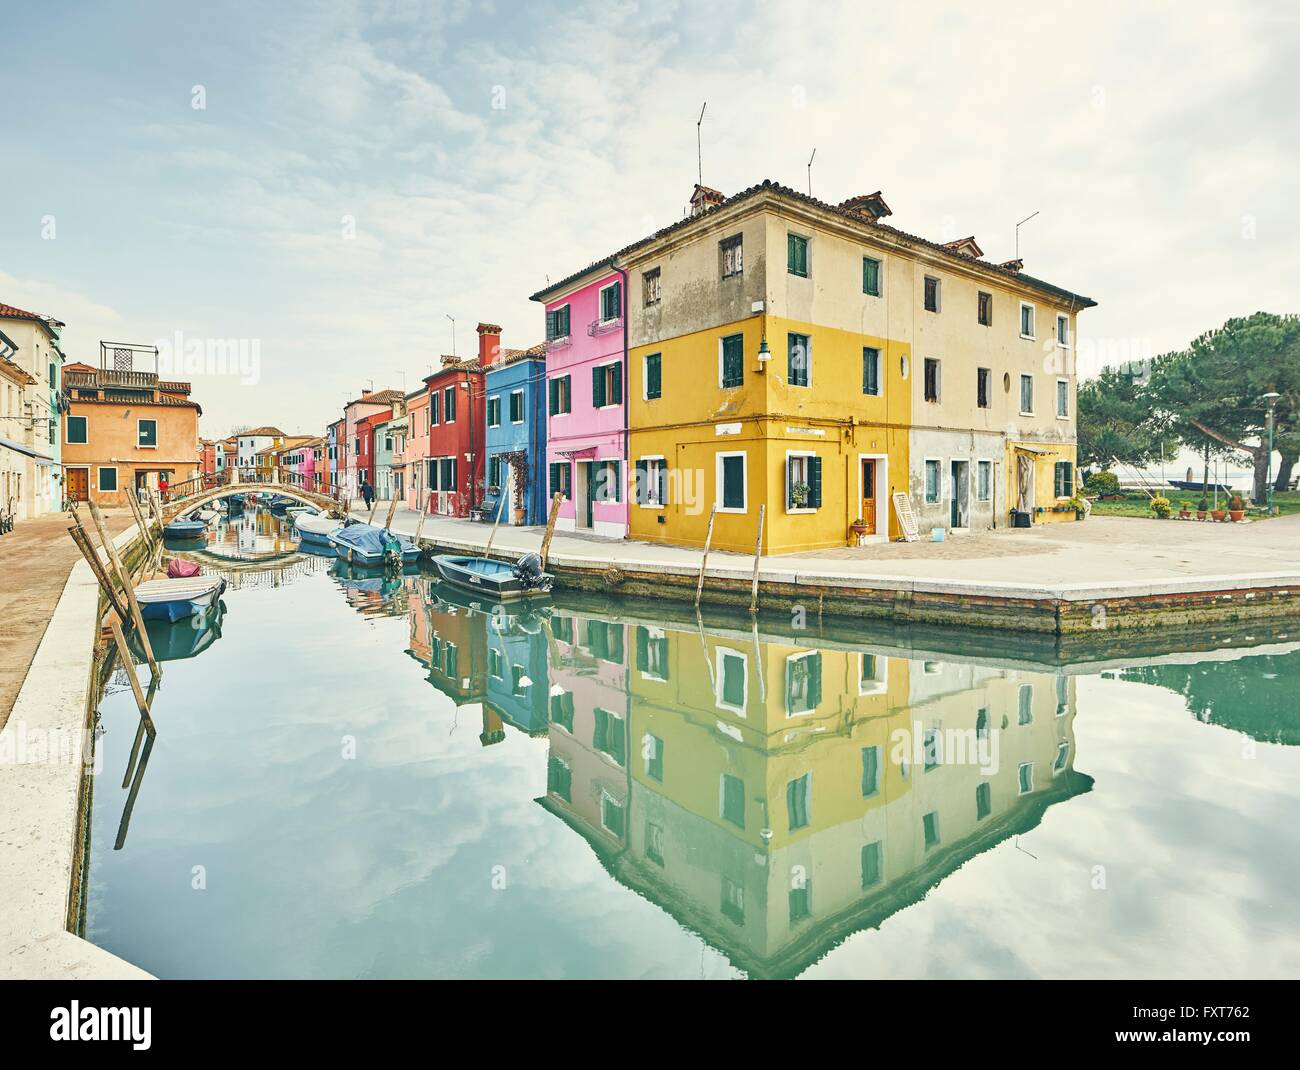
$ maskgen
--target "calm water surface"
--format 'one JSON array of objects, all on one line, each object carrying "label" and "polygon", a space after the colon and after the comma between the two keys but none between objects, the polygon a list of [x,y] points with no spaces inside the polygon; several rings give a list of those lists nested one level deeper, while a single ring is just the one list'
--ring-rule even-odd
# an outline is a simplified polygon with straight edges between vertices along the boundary
[{"label": "calm water surface", "polygon": [[849,628],[793,630],[787,622],[687,616],[658,604],[556,600],[535,612],[488,613],[426,575],[355,576],[331,558],[298,554],[282,524],[254,513],[214,534],[204,563],[231,581],[219,618],[152,633],[166,665],[154,709],[157,739],[137,748],[138,713],[120,677],[101,703],[103,768],[94,785],[86,919],[87,938],[163,977],[1295,976],[1300,964],[1300,643],[1126,660],[1121,652],[1063,669],[1012,644],[996,656],[961,632],[916,637],[874,628],[869,639]]}]

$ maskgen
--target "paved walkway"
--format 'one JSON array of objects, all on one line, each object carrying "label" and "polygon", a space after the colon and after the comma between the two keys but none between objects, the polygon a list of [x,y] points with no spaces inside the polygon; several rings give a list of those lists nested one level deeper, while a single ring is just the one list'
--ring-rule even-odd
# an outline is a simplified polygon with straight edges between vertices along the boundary
[{"label": "paved walkway", "polygon": [[[4,726],[73,566],[82,556],[66,530],[71,522],[67,514],[59,513],[19,522],[11,533],[0,537],[0,729]],[[133,521],[129,510],[106,510],[103,517],[114,535]]]},{"label": "paved walkway", "polygon": [[[893,543],[764,557],[760,568],[762,578],[822,577],[849,580],[920,580],[978,585],[1115,587],[1146,583],[1211,580],[1290,574],[1300,577],[1300,515],[1240,524],[1093,516],[1086,521],[950,536],[943,542]],[[699,570],[700,550],[557,531],[550,548],[553,560],[626,566],[644,564]],[[423,537],[463,547],[484,547],[491,531],[489,524],[431,516],[424,521]],[[493,549],[520,553],[540,548],[543,528],[500,527]],[[715,551],[710,556],[709,572],[749,572],[753,556]],[[419,514],[399,505],[392,526],[401,533],[414,534]],[[386,506],[375,511],[378,523],[386,514]]]}]

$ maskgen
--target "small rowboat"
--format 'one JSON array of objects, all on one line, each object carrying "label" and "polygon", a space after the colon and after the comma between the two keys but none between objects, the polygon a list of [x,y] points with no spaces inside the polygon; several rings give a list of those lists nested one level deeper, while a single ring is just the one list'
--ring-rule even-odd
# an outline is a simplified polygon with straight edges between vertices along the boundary
[{"label": "small rowboat", "polygon": [[164,533],[165,538],[180,539],[195,539],[203,537],[207,529],[207,524],[202,520],[191,517],[179,517],[165,526]]},{"label": "small rowboat", "polygon": [[357,566],[380,567],[390,564],[413,562],[419,559],[420,548],[409,538],[379,527],[363,523],[357,523],[341,528],[330,536],[338,558]]},{"label": "small rowboat", "polygon": [[332,546],[331,537],[344,527],[344,522],[337,518],[318,513],[313,515],[299,514],[294,520],[294,525],[302,541],[325,546]]},{"label": "small rowboat", "polygon": [[434,556],[433,561],[442,579],[455,586],[500,601],[508,601],[548,595],[554,580],[553,575],[541,571],[539,555],[529,554],[515,564],[482,557],[446,555]]},{"label": "small rowboat", "polygon": [[306,515],[315,515],[320,512],[315,507],[306,505],[298,505],[287,508],[285,512],[287,517],[295,521],[301,516]]},{"label": "small rowboat", "polygon": [[162,620],[174,622],[206,612],[221,596],[226,587],[226,581],[220,577],[201,575],[187,578],[149,580],[136,586],[136,596],[144,620]]}]

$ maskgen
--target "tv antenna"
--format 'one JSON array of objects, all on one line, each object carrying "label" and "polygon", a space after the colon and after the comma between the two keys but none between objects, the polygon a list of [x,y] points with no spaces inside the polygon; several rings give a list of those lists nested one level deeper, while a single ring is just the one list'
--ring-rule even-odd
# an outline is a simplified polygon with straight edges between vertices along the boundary
[{"label": "tv antenna", "polygon": [[810,197],[812,195],[811,174],[811,167],[817,151],[815,146],[807,164],[808,186],[808,193]]},{"label": "tv antenna", "polygon": [[1019,228],[1026,223],[1038,215],[1040,211],[1036,211],[1019,222],[1015,225],[1015,259],[1019,260]]},{"label": "tv antenna", "polygon": [[444,315],[451,321],[452,329],[452,343],[453,341],[452,350],[453,350],[452,355],[454,359],[456,356],[455,325],[455,318],[449,314]]},{"label": "tv antenna", "polygon": [[705,101],[702,106],[700,114],[697,122],[697,180],[698,184],[702,185],[702,123],[707,105],[707,101]]}]

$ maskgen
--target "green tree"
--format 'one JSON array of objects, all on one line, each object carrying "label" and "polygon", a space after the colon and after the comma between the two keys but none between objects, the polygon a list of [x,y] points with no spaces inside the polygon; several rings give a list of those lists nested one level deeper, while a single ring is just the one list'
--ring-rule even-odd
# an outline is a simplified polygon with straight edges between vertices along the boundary
[{"label": "green tree", "polygon": [[1300,316],[1259,313],[1227,321],[1221,328],[1203,334],[1184,352],[1164,355],[1155,359],[1145,393],[1158,421],[1168,420],[1185,443],[1202,449],[1206,438],[1250,456],[1254,475],[1252,497],[1258,502],[1265,498],[1268,465],[1266,392],[1278,391],[1275,431],[1287,444],[1300,416]]},{"label": "green tree", "polygon": [[1113,459],[1140,468],[1159,455],[1161,429],[1146,395],[1146,379],[1127,368],[1104,368],[1098,377],[1080,384],[1077,393],[1078,424],[1077,463],[1084,472],[1110,468]]}]

